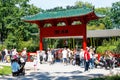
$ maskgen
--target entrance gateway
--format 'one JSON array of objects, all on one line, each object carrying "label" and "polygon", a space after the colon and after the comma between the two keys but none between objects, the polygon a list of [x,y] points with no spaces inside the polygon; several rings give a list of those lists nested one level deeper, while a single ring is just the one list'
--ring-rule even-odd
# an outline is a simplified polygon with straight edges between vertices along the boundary
[{"label": "entrance gateway", "polygon": [[[82,44],[83,49],[85,49],[87,45],[87,38],[86,27],[87,23],[91,20],[99,19],[100,17],[95,14],[97,13],[95,13],[93,8],[81,7],[81,8],[64,10],[56,11],[49,11],[41,12],[35,15],[31,16],[27,16],[21,19],[24,20],[26,22],[33,23],[37,24],[39,28],[40,32],[39,37],[40,37],[39,50],[42,50],[43,48],[43,44],[42,39],[45,38],[66,37],[78,37],[82,36],[83,39]],[[64,25],[62,26],[58,26],[57,24],[59,23],[64,23]],[[45,24],[49,24],[52,26],[48,27],[44,27],[45,25]],[[75,22],[80,22],[80,24],[75,24],[77,25],[72,24]]]}]

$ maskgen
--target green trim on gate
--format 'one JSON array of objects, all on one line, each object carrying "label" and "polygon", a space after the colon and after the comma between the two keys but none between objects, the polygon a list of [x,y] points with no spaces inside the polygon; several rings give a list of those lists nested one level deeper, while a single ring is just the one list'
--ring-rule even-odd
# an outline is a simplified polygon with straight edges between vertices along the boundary
[{"label": "green trim on gate", "polygon": [[82,8],[72,9],[70,9],[66,10],[68,9],[64,10],[55,11],[51,11],[47,12],[49,11],[41,12],[39,13],[31,16],[27,16],[22,18],[22,20],[32,21],[37,20],[44,20],[51,19],[60,18],[71,17],[78,16],[82,16],[94,11],[92,8],[88,8],[84,7]]}]

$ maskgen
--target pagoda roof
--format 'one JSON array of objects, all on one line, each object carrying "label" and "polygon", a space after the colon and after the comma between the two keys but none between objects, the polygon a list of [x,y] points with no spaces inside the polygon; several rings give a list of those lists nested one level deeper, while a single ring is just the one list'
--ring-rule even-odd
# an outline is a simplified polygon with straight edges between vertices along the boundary
[{"label": "pagoda roof", "polygon": [[[46,20],[50,19],[48,20],[52,19],[65,18],[74,17],[79,16],[83,16],[93,12],[95,11],[91,8],[83,7],[81,8],[71,9],[67,9],[56,11],[47,11],[41,12],[37,14],[29,16],[26,16],[22,18],[22,20],[27,21],[33,21],[40,20],[38,21]],[[102,16],[95,13],[96,16],[100,17]]]}]

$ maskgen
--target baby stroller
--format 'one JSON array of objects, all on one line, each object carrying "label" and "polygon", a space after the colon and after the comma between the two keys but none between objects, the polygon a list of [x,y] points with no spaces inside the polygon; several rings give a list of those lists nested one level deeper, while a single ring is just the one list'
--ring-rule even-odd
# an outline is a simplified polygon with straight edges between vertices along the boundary
[{"label": "baby stroller", "polygon": [[105,67],[105,61],[101,60],[99,62],[96,58],[94,62],[95,68],[97,68],[97,66],[104,67]]},{"label": "baby stroller", "polygon": [[23,58],[21,56],[18,61],[19,66],[20,64],[19,75],[25,75],[25,67],[24,69],[25,65],[25,62]]},{"label": "baby stroller", "polygon": [[98,67],[96,66],[105,67],[105,69],[109,70],[107,69],[113,69],[113,61],[110,59],[105,59],[103,56],[100,60],[100,61],[95,60],[95,65],[96,69]]}]

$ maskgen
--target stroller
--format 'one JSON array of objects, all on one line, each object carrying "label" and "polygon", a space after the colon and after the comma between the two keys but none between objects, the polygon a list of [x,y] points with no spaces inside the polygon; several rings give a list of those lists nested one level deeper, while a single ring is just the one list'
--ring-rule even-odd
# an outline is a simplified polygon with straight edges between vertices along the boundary
[{"label": "stroller", "polygon": [[113,60],[109,59],[104,59],[104,57],[101,57],[100,61],[96,60],[95,61],[95,68],[97,68],[97,66],[104,67],[106,67],[104,68],[108,70],[109,69],[113,69]]},{"label": "stroller", "polygon": [[25,62],[23,58],[21,56],[18,61],[19,66],[20,64],[19,75],[25,75],[25,67],[24,69],[25,65]]},{"label": "stroller", "polygon": [[25,75],[25,69],[24,68],[25,64],[24,59],[20,58],[22,57],[19,58],[14,56],[11,60],[12,73],[12,77],[13,76]]},{"label": "stroller", "polygon": [[104,67],[105,67],[106,62],[104,62],[106,61],[101,59],[99,62],[96,58],[94,62],[95,68],[97,68],[97,66]]}]

